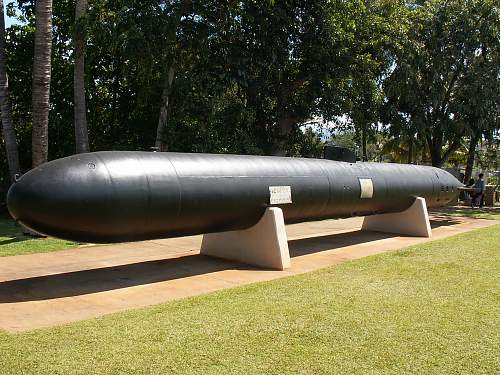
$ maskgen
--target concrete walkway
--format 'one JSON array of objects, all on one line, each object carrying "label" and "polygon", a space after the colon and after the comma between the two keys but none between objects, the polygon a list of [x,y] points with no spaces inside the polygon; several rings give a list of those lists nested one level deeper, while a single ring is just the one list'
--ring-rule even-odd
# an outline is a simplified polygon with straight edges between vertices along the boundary
[{"label": "concrete walkway", "polygon": [[[341,262],[429,241],[425,238],[405,237],[375,232],[363,232],[359,230],[362,222],[362,217],[340,220],[329,220],[291,225],[287,226],[292,268],[285,271],[264,270],[198,255],[202,236],[197,236],[104,246],[92,246],[57,252],[0,258],[0,329],[13,332],[52,326],[134,308],[156,304],[174,299],[196,295],[245,284],[299,274],[337,264]],[[499,221],[464,218],[452,218],[432,215],[433,240],[500,223]]]}]

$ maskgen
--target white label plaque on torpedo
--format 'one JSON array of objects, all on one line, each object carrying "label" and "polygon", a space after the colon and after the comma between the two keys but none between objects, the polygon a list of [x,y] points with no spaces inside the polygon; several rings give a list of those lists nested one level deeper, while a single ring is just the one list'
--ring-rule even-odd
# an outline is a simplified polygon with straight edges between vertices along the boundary
[{"label": "white label plaque on torpedo", "polygon": [[370,178],[359,178],[360,188],[361,188],[360,193],[360,198],[363,199],[368,198],[372,198],[373,196],[373,186],[372,179]]},{"label": "white label plaque on torpedo", "polygon": [[270,204],[285,204],[292,203],[291,192],[291,187],[289,186],[269,186],[270,198]]}]

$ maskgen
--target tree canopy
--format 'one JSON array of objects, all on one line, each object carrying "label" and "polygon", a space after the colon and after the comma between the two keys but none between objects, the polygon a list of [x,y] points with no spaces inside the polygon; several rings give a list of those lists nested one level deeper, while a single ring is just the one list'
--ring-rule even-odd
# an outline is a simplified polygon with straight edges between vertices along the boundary
[{"label": "tree canopy", "polygon": [[[392,160],[414,162],[418,155],[429,155],[433,165],[441,166],[473,135],[492,137],[498,129],[500,45],[498,41],[500,18],[499,4],[493,0],[406,2],[402,0],[347,1],[333,0],[198,1],[194,0],[90,0],[75,18],[75,1],[59,0],[53,3],[52,28],[52,70],[48,126],[49,160],[75,153],[75,108],[73,75],[75,61],[84,54],[86,123],[90,150],[148,150],[155,146],[169,151],[214,152],[316,156],[324,139],[300,126],[314,119],[351,130],[364,158],[370,158],[369,143],[386,142],[385,150],[400,155]],[[34,0],[17,0],[8,4],[8,14],[19,20],[7,29],[5,50],[13,120],[18,142],[21,170],[26,171],[31,167],[32,87],[35,20]],[[1,147],[0,165],[4,178],[8,177],[5,150]]]},{"label": "tree canopy", "polygon": [[407,35],[406,46],[399,51],[393,72],[384,83],[389,103],[393,105],[397,112],[408,120],[402,121],[399,134],[415,133],[424,141],[429,150],[433,166],[440,166],[458,149],[464,136],[470,134],[474,128],[492,126],[498,128],[499,68],[500,45],[498,41],[500,18],[499,4],[493,0],[477,0],[467,1],[455,0],[445,1],[429,0],[410,13],[410,21],[412,26]]}]

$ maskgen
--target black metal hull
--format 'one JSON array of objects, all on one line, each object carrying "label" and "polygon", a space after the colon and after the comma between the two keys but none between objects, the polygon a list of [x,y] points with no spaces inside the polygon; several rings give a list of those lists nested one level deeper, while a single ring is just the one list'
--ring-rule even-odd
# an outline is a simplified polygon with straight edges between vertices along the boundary
[{"label": "black metal hull", "polygon": [[[458,194],[457,188],[462,185],[452,175],[438,168],[410,165],[375,163],[349,163],[318,159],[312,159],[233,155],[109,151],[75,155],[47,163],[23,175],[9,190],[7,201],[10,213],[17,220],[36,231],[53,236],[77,241],[102,243],[143,240],[249,228],[256,223],[270,204],[269,186],[290,186],[292,203],[279,205],[283,210],[285,222],[294,222],[367,215],[401,211],[409,207],[417,196],[424,197],[429,207],[444,206]],[[361,198],[360,179],[372,179],[373,193],[372,198]]]}]

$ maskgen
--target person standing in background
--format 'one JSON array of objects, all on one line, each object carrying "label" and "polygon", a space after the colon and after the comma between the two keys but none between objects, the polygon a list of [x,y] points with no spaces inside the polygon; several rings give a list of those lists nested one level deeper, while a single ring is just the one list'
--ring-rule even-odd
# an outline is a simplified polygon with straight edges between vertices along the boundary
[{"label": "person standing in background", "polygon": [[[466,190],[464,193],[464,199],[466,202],[470,202],[472,204],[474,192],[473,194],[472,190]],[[475,182],[474,178],[470,178],[469,182],[466,185],[467,188],[473,188],[474,184],[475,186]],[[465,184],[465,181],[464,182]]]},{"label": "person standing in background", "polygon": [[474,185],[475,191],[471,202],[472,208],[477,203],[475,202],[479,202],[479,208],[482,208],[484,204],[485,182],[483,178],[484,178],[484,174],[480,173],[478,176],[478,182],[477,180]]}]

